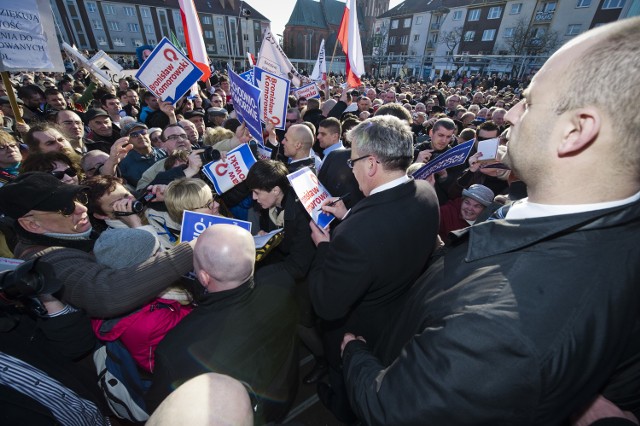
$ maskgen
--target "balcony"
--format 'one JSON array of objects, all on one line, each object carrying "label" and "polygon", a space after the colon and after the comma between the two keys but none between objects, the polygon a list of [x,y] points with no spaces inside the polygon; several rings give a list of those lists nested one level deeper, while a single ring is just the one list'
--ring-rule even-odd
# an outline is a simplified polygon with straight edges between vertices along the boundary
[{"label": "balcony", "polygon": [[533,38],[529,40],[528,45],[532,47],[538,47],[542,46],[542,39],[538,38]]},{"label": "balcony", "polygon": [[534,20],[536,23],[545,22],[550,22],[553,18],[553,17],[555,11],[550,11],[544,12],[546,11],[541,11],[536,13]]},{"label": "balcony", "polygon": [[440,29],[441,25],[440,23],[432,23],[430,26],[430,30],[432,31],[436,31]]}]

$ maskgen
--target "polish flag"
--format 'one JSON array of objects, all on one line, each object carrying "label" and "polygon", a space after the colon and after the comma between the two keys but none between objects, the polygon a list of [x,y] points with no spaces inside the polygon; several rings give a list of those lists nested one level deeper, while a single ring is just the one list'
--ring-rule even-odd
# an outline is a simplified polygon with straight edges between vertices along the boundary
[{"label": "polish flag", "polygon": [[360,77],[365,71],[363,55],[359,30],[357,15],[357,11],[356,0],[347,0],[339,31],[338,38],[342,46],[343,51],[346,56],[346,63],[347,81],[350,87],[356,87],[361,85]]},{"label": "polish flag", "polygon": [[206,82],[209,78],[211,74],[208,57],[204,43],[202,30],[197,12],[193,0],[178,0],[179,4],[182,22],[184,30],[188,56],[203,73],[204,73],[200,80]]}]

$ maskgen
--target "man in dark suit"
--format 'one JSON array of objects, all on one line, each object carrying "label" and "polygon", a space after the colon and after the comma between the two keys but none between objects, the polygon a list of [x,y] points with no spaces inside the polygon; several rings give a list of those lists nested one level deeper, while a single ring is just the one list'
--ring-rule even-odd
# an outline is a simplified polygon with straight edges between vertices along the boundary
[{"label": "man in dark suit", "polygon": [[332,234],[311,224],[312,237],[318,248],[309,278],[312,303],[318,315],[324,320],[325,353],[332,368],[330,372],[331,389],[325,384],[318,384],[319,397],[341,421],[353,421],[344,392],[340,365],[340,342],[345,329],[357,329],[359,334],[375,343],[383,327],[389,320],[408,289],[425,269],[431,252],[436,242],[439,218],[437,197],[432,187],[426,181],[415,181],[406,175],[406,170],[413,160],[413,137],[409,124],[393,116],[380,116],[368,120],[352,129],[347,135],[353,146],[349,163],[365,197],[347,214],[345,206],[341,201],[332,206],[326,205],[322,208],[342,220]]},{"label": "man in dark suit", "polygon": [[234,225],[216,225],[204,231],[198,238],[194,251],[195,274],[207,293],[199,299],[199,306],[166,335],[156,351],[156,366],[153,383],[148,395],[148,409],[153,410],[180,384],[203,373],[213,372],[228,375],[244,383],[257,398],[256,424],[283,420],[296,394],[297,371],[296,318],[293,295],[293,281],[282,269],[271,269],[254,277],[255,247],[250,233]]},{"label": "man in dark suit", "polygon": [[337,197],[349,194],[344,201],[347,208],[351,208],[360,200],[365,197],[359,189],[358,183],[347,163],[351,155],[351,150],[345,148],[340,139],[342,132],[340,121],[332,117],[324,120],[319,123],[318,140],[324,154],[324,159],[318,175],[319,180],[329,193]]}]

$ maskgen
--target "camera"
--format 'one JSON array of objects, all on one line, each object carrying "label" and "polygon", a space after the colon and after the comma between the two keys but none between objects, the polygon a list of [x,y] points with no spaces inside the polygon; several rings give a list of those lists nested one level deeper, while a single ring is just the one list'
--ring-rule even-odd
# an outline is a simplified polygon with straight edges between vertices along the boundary
[{"label": "camera", "polygon": [[15,270],[0,272],[0,300],[8,304],[28,306],[38,314],[43,315],[48,314],[43,304],[35,297],[41,294],[54,294],[62,288],[62,283],[56,278],[53,266],[40,260],[40,258],[36,258],[22,263]]},{"label": "camera", "polygon": [[219,151],[215,149],[211,146],[206,146],[208,147],[205,147],[203,152],[199,154],[203,164],[206,164],[220,160],[221,156]]},{"label": "camera", "polygon": [[132,204],[132,211],[137,214],[138,213],[142,212],[146,205],[154,199],[156,198],[156,195],[149,191],[147,191],[140,197],[135,200]]}]

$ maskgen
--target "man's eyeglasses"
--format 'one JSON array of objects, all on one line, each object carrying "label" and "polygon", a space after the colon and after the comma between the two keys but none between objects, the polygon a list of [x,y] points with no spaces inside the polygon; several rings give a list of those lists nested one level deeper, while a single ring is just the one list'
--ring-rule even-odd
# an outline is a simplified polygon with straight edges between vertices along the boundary
[{"label": "man's eyeglasses", "polygon": [[[76,209],[76,204],[80,204],[84,206],[88,205],[88,196],[85,190],[77,193],[71,203],[67,206],[57,211],[45,212],[39,212],[36,214],[49,214],[53,213],[62,215],[64,217],[69,217],[73,215]],[[25,217],[30,217],[34,216],[34,214],[22,216]]]},{"label": "man's eyeglasses", "polygon": [[62,121],[61,124],[68,126],[74,125],[79,126],[83,126],[83,122],[78,120],[79,121],[69,120],[65,120],[67,121]]},{"label": "man's eyeglasses", "polygon": [[10,149],[19,149],[19,147],[17,144],[13,143],[13,144],[0,145],[0,152],[1,150]]},{"label": "man's eyeglasses", "polygon": [[188,139],[188,137],[186,133],[182,133],[184,134],[178,134],[167,136],[166,139],[174,141],[182,139]]},{"label": "man's eyeglasses", "polygon": [[347,162],[348,167],[352,169],[354,166],[354,165],[356,162],[371,156],[371,154],[369,154],[357,158],[355,159],[348,159]]},{"label": "man's eyeglasses", "polygon": [[136,137],[134,138],[140,137],[147,134],[147,130],[144,129],[142,130],[129,133],[129,137]]},{"label": "man's eyeglasses", "polygon": [[57,178],[57,179],[62,180],[65,174],[66,175],[70,177],[74,177],[78,174],[77,173],[74,168],[67,168],[66,170],[60,171],[51,171],[50,174]]},{"label": "man's eyeglasses", "polygon": [[286,119],[286,122],[289,123],[297,123],[298,121],[298,119]]}]

